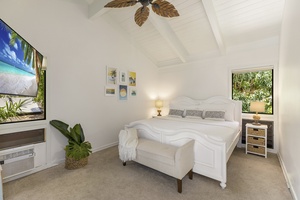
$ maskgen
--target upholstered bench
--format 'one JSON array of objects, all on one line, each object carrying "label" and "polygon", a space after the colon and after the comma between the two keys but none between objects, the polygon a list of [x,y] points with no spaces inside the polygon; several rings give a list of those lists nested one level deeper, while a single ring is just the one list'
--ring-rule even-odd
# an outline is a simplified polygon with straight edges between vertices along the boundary
[{"label": "upholstered bench", "polygon": [[[173,177],[177,179],[178,192],[181,193],[182,191],[182,180],[185,175],[189,174],[189,178],[192,179],[193,177],[193,173],[192,169],[194,165],[194,139],[188,142],[182,146],[178,147],[167,144],[164,144],[159,142],[141,138],[139,138],[136,150],[136,158],[134,161],[151,168],[166,174]],[[124,167],[127,162],[123,162]]]}]

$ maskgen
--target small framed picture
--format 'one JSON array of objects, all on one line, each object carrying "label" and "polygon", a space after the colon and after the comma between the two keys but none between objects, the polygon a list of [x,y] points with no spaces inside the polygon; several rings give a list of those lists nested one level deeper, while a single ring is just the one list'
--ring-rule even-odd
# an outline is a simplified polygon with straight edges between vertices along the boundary
[{"label": "small framed picture", "polygon": [[134,88],[130,88],[130,96],[135,97],[137,96],[137,90]]},{"label": "small framed picture", "polygon": [[127,72],[125,71],[120,71],[119,77],[120,81],[119,79],[120,84],[127,84]]},{"label": "small framed picture", "polygon": [[128,75],[129,86],[136,86],[136,72],[134,72],[130,71]]},{"label": "small framed picture", "polygon": [[106,77],[107,75],[106,79],[107,77],[107,84],[111,84],[116,85],[118,80],[118,69],[114,67],[107,67],[107,72]]},{"label": "small framed picture", "polygon": [[105,86],[105,96],[115,96],[116,94],[116,88],[113,86]]},{"label": "small framed picture", "polygon": [[119,100],[127,100],[128,96],[128,89],[127,85],[119,85]]}]

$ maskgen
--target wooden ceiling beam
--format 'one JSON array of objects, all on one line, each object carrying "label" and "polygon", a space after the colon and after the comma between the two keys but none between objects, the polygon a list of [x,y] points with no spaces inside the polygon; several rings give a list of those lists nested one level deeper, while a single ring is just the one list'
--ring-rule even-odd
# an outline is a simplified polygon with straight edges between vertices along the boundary
[{"label": "wooden ceiling beam", "polygon": [[220,28],[216,13],[212,0],[202,0],[203,5],[209,21],[211,27],[215,38],[222,56],[226,54],[226,45],[225,47],[223,36],[221,31]]}]

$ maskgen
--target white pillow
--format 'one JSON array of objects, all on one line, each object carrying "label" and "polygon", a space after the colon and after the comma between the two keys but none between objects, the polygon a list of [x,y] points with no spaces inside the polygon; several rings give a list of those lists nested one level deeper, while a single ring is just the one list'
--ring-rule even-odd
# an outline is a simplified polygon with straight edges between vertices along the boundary
[{"label": "white pillow", "polygon": [[203,104],[198,107],[198,109],[202,110],[217,111],[223,111],[225,112],[225,116],[224,117],[226,121],[234,121],[234,107],[235,107],[234,103],[227,103],[225,104]]}]

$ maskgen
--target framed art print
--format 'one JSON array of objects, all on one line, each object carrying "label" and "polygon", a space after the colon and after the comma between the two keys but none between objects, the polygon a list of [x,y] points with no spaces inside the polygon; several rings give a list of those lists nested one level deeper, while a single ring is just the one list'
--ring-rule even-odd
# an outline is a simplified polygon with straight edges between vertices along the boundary
[{"label": "framed art print", "polygon": [[120,71],[119,78],[120,78],[119,83],[122,84],[127,84],[127,72],[125,71]]},{"label": "framed art print", "polygon": [[115,96],[116,94],[116,88],[113,86],[105,86],[105,96]]},{"label": "framed art print", "polygon": [[107,84],[113,84],[113,85],[117,84],[118,73],[118,69],[113,67],[107,67],[107,72],[106,77],[107,75],[106,79],[107,77]]},{"label": "framed art print", "polygon": [[136,72],[134,72],[130,71],[128,75],[129,85],[130,86],[136,86]]},{"label": "framed art print", "polygon": [[128,89],[127,85],[119,85],[119,100],[127,100],[128,96]]},{"label": "framed art print", "polygon": [[134,88],[130,88],[130,96],[135,97],[137,96],[137,90]]}]

